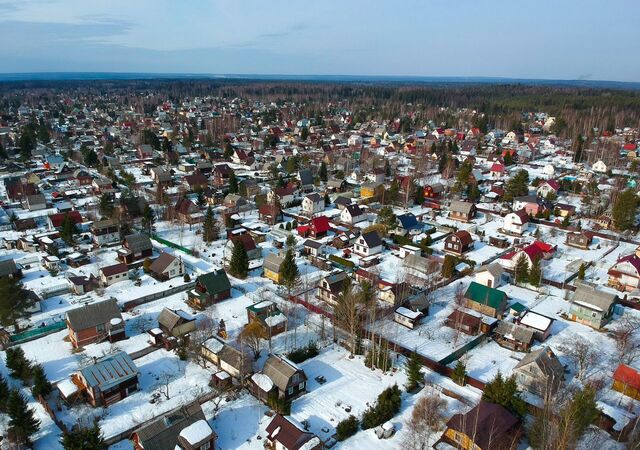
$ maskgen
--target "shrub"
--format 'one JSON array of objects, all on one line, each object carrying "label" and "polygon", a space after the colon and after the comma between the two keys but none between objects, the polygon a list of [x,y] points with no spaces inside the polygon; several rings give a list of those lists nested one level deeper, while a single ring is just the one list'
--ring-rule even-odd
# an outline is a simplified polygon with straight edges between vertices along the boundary
[{"label": "shrub", "polygon": [[398,386],[396,385],[386,389],[379,394],[376,404],[365,411],[362,420],[362,428],[365,429],[373,428],[386,422],[399,412],[401,404],[401,392]]},{"label": "shrub", "polygon": [[319,353],[317,346],[314,342],[309,342],[306,347],[299,348],[292,351],[287,355],[288,359],[295,363],[301,363],[305,361],[318,355]]},{"label": "shrub", "polygon": [[275,393],[270,394],[267,401],[268,406],[278,413],[282,415],[289,415],[291,407],[291,402],[289,402],[284,399],[279,398],[277,392],[273,392]]},{"label": "shrub", "polygon": [[358,419],[354,415],[350,415],[347,419],[343,420],[337,424],[336,429],[336,440],[342,441],[355,434],[358,430],[359,424]]}]

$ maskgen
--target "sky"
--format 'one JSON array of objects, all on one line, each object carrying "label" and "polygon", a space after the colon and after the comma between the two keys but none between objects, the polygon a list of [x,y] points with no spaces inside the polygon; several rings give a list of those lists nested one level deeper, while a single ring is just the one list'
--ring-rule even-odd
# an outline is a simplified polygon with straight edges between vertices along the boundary
[{"label": "sky", "polygon": [[160,73],[411,76],[456,77],[492,77],[640,81],[640,0],[371,0],[323,0],[311,2],[268,0],[0,0],[0,73],[31,72],[137,72]]}]

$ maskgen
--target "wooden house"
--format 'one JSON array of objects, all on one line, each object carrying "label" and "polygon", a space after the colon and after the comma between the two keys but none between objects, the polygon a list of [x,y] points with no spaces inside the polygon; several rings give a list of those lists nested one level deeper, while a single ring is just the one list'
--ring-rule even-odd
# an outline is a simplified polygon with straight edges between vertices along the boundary
[{"label": "wooden house", "polygon": [[321,439],[312,433],[307,431],[300,425],[277,413],[265,429],[266,435],[264,446],[266,450],[321,450],[323,447]]},{"label": "wooden house", "polygon": [[464,295],[464,306],[494,318],[502,318],[507,307],[508,301],[507,295],[503,291],[480,284],[474,281],[469,286]]},{"label": "wooden house", "polygon": [[640,371],[625,364],[620,364],[613,374],[613,390],[621,393],[636,400],[640,400]]},{"label": "wooden house", "polygon": [[88,402],[93,406],[108,406],[125,398],[138,390],[139,386],[139,370],[129,355],[123,351],[94,360],[94,363],[82,368],[76,373],[72,375],[72,379],[86,397]]},{"label": "wooden house", "polygon": [[513,368],[513,373],[520,388],[521,389],[544,398],[548,395],[555,394],[564,379],[564,368],[549,346],[529,353]]},{"label": "wooden house", "polygon": [[183,263],[181,258],[166,252],[162,252],[152,263],[149,269],[150,274],[155,278],[161,281],[166,281],[176,277],[183,276],[185,272]]},{"label": "wooden house", "polygon": [[99,276],[101,284],[105,287],[110,286],[118,282],[124,281],[128,279],[128,266],[123,263],[118,263],[113,265],[102,267],[99,271]]},{"label": "wooden house", "polygon": [[279,255],[275,253],[270,253],[264,258],[263,265],[263,275],[277,284],[280,284],[282,280],[282,266],[284,262],[284,258]]},{"label": "wooden house", "polygon": [[469,222],[475,218],[476,212],[476,208],[474,204],[469,202],[459,201],[452,201],[450,207],[449,206],[450,211],[449,218],[455,220],[465,222]]},{"label": "wooden house", "polygon": [[65,315],[65,319],[67,326],[70,340],[74,348],[81,347],[90,344],[107,340],[111,342],[115,342],[125,338],[125,324],[115,298],[103,301],[89,304],[67,311]]},{"label": "wooden house", "polygon": [[501,321],[497,326],[494,332],[494,338],[499,345],[515,351],[523,352],[527,352],[533,344],[534,338],[534,331],[528,328],[511,322]]},{"label": "wooden house", "polygon": [[159,328],[168,336],[172,336],[178,338],[186,335],[196,330],[196,318],[185,311],[180,309],[174,310],[164,307],[158,317]]},{"label": "wooden house", "polygon": [[206,274],[198,276],[195,287],[188,292],[188,303],[195,308],[201,309],[231,297],[231,285],[225,270],[219,269]]},{"label": "wooden house", "polygon": [[566,238],[566,244],[573,247],[584,249],[588,249],[593,239],[594,235],[591,231],[581,231],[579,232],[573,232],[567,233]]},{"label": "wooden house", "polygon": [[274,302],[267,300],[250,305],[246,308],[247,314],[247,319],[248,323],[257,322],[261,325],[265,332],[264,335],[270,337],[275,336],[285,331],[287,323],[287,317],[282,313]]},{"label": "wooden house", "polygon": [[152,256],[153,252],[153,247],[150,238],[146,234],[140,233],[136,233],[124,237],[123,248],[118,251],[118,259],[124,263],[129,264],[139,261]]},{"label": "wooden house", "polygon": [[473,249],[474,243],[473,239],[470,233],[464,230],[460,230],[450,235],[445,239],[444,246],[444,252],[460,256],[469,251]]},{"label": "wooden house", "polygon": [[280,355],[271,355],[266,361],[260,375],[266,376],[270,382],[269,384],[266,379],[257,376],[252,377],[252,391],[256,397],[264,401],[268,400],[271,395],[275,396],[286,401],[290,401],[306,392],[306,383],[307,379],[304,371],[292,362]]}]

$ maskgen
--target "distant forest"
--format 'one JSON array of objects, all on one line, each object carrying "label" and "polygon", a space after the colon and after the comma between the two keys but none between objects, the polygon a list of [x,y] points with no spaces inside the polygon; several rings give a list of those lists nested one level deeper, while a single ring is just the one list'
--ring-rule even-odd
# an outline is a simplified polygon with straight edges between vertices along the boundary
[{"label": "distant forest", "polygon": [[[205,96],[234,98],[238,97],[250,101],[273,102],[280,106],[288,100],[298,104],[295,116],[322,117],[344,110],[354,114],[355,123],[367,120],[392,120],[409,116],[413,127],[423,126],[430,120],[440,126],[460,127],[466,124],[475,111],[486,114],[488,125],[500,128],[511,128],[521,120],[523,113],[541,111],[560,118],[562,125],[556,132],[564,137],[590,136],[594,127],[603,130],[627,126],[640,127],[640,91],[566,86],[514,84],[448,83],[349,82],[276,81],[229,79],[153,79],[147,80],[41,81],[0,82],[0,110],[25,104],[32,106],[48,102],[63,93],[83,104],[89,99],[99,104],[100,99],[111,101],[119,97],[120,103],[148,113],[158,104],[167,100],[179,102],[188,97]],[[466,108],[470,114],[460,114],[460,109]]]}]

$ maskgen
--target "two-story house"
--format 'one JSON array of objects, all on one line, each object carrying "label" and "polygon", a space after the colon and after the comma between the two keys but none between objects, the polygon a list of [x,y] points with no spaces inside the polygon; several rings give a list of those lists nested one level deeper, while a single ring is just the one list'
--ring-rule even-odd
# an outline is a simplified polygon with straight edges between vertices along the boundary
[{"label": "two-story house", "polygon": [[617,300],[617,295],[602,290],[593,285],[582,282],[577,285],[573,296],[569,304],[567,312],[569,319],[590,326],[595,329],[600,329],[609,322],[613,315],[614,306]]},{"label": "two-story house", "polygon": [[107,340],[114,342],[121,340],[125,338],[125,325],[116,299],[110,299],[104,301],[88,304],[78,308],[72,309],[66,312],[65,319],[67,325],[70,341],[74,348],[82,347],[86,345]]},{"label": "two-story house", "polygon": [[383,249],[383,245],[382,241],[380,237],[376,231],[370,231],[362,234],[357,238],[354,244],[353,249],[354,253],[362,257],[366,257],[375,255],[381,253]]}]

